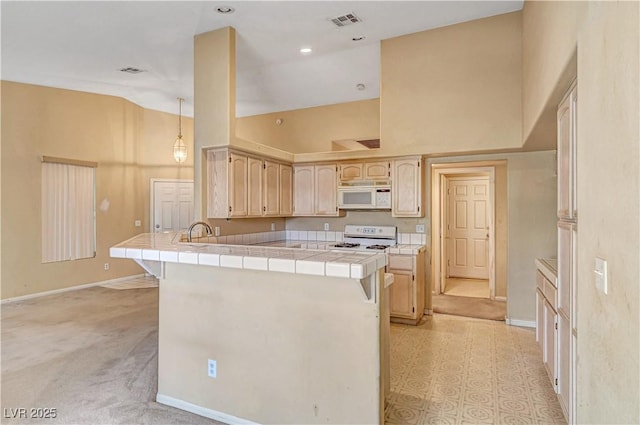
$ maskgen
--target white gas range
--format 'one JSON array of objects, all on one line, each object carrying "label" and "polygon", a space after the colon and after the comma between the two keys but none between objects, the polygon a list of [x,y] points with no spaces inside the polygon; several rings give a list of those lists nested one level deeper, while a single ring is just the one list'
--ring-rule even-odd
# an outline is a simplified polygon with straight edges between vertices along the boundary
[{"label": "white gas range", "polygon": [[397,245],[397,226],[391,226],[354,225],[345,225],[343,236],[343,241],[332,245],[332,249],[355,251],[383,251],[388,247]]}]

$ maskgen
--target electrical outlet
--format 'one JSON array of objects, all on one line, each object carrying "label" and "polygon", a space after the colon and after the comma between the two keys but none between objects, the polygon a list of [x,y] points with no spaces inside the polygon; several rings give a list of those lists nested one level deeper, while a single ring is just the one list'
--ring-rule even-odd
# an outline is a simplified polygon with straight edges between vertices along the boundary
[{"label": "electrical outlet", "polygon": [[141,220],[135,220],[134,222],[134,226],[137,227],[141,227]]},{"label": "electrical outlet", "polygon": [[329,228],[329,223],[324,223],[324,231],[329,231],[330,227]]},{"label": "electrical outlet", "polygon": [[425,228],[424,224],[417,224],[416,227],[416,233],[423,233],[425,232]]},{"label": "electrical outlet", "polygon": [[109,270],[110,266],[111,265],[107,262],[108,263],[104,263],[104,270],[107,271]]},{"label": "electrical outlet", "polygon": [[215,360],[209,359],[208,360],[208,376],[212,378],[216,378],[217,376],[217,364]]},{"label": "electrical outlet", "polygon": [[275,231],[276,230],[276,226],[274,222],[272,222],[271,225],[271,231]]},{"label": "electrical outlet", "polygon": [[214,236],[218,237],[219,235],[220,237],[220,228],[219,226],[215,226],[214,229]]}]

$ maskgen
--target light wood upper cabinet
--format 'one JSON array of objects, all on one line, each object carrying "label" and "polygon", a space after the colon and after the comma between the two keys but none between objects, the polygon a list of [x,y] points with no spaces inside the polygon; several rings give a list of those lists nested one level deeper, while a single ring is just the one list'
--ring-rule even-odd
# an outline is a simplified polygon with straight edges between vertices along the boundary
[{"label": "light wood upper cabinet", "polygon": [[364,173],[364,163],[346,163],[344,164],[340,164],[339,167],[340,181],[356,180],[363,179]]},{"label": "light wood upper cabinet", "polygon": [[323,164],[321,165],[294,165],[294,207],[293,216],[336,216],[344,214],[337,209],[337,164]]},{"label": "light wood upper cabinet", "polygon": [[304,166],[294,166],[294,206],[293,215],[298,216],[298,215],[307,216],[315,214],[314,205],[314,201],[315,173],[313,165],[308,165]]},{"label": "light wood upper cabinet", "polygon": [[352,162],[339,164],[339,177],[341,181],[364,180],[388,180],[390,177],[390,165],[389,161],[375,161],[371,162],[366,161],[362,162]]},{"label": "light wood upper cabinet", "polygon": [[229,216],[233,217],[246,216],[248,212],[247,198],[248,190],[248,180],[247,176],[248,158],[247,156],[231,153],[230,156],[229,191],[230,196],[229,199]]},{"label": "light wood upper cabinet", "polygon": [[394,159],[392,162],[392,217],[423,217],[424,213],[422,193],[423,171],[423,161],[421,157],[407,157],[409,158]]},{"label": "light wood upper cabinet", "polygon": [[264,208],[263,205],[263,160],[258,158],[248,157],[247,163],[248,171],[248,182],[247,186],[248,200],[247,216],[262,216]]},{"label": "light wood upper cabinet", "polygon": [[576,126],[577,92],[575,85],[567,94],[558,107],[557,118],[557,166],[558,190],[557,195],[558,213],[558,217],[564,219],[575,219],[577,206],[575,185],[576,181]]},{"label": "light wood upper cabinet", "polygon": [[263,198],[262,202],[263,208],[262,214],[270,216],[276,216],[280,214],[280,182],[279,184],[280,176],[280,164],[266,159],[263,164]]},{"label": "light wood upper cabinet", "polygon": [[[291,166],[255,156],[225,149],[216,149],[207,151],[207,214],[209,218],[251,217],[291,215]],[[289,169],[288,178],[285,170],[285,187],[289,191],[284,193],[286,203],[281,210],[281,186],[280,179],[283,174],[281,166]]]},{"label": "light wood upper cabinet", "polygon": [[366,162],[364,165],[364,179],[369,180],[385,180],[390,178],[390,165],[389,161],[380,161],[378,162]]},{"label": "light wood upper cabinet", "polygon": [[293,172],[291,166],[283,164],[279,164],[279,207],[280,215],[287,216],[291,216],[293,213]]},{"label": "light wood upper cabinet", "polygon": [[315,166],[315,215],[336,216],[338,215],[337,201],[337,168],[335,164],[329,164],[327,165],[319,165]]}]

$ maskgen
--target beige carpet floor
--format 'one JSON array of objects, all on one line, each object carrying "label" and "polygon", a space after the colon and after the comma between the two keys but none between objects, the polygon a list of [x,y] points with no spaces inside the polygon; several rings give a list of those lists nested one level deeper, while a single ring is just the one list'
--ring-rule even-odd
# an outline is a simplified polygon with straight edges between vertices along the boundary
[{"label": "beige carpet floor", "polygon": [[22,408],[45,408],[56,409],[56,419],[38,419],[2,418],[1,424],[152,424],[156,425],[183,424],[210,425],[218,422],[154,402],[157,390],[158,288],[121,290],[94,287],[86,289],[1,305],[1,343],[2,365],[1,380],[1,412]]},{"label": "beige carpet floor", "polygon": [[500,301],[494,301],[487,299],[446,295],[433,296],[433,309],[434,313],[446,314],[492,320],[504,321],[506,314],[506,302]]}]

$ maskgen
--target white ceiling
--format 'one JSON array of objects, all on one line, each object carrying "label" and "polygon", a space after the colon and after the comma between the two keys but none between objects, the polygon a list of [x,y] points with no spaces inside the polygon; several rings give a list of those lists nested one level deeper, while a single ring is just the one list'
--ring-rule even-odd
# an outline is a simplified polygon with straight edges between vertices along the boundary
[{"label": "white ceiling", "polygon": [[[193,116],[193,35],[228,26],[237,30],[237,116],[243,116],[379,97],[380,40],[433,28],[514,11],[522,9],[522,1],[204,1],[191,2],[169,1],[1,1],[1,78],[5,80],[120,96],[146,108],[173,113],[178,111],[177,97],[186,98],[182,114]],[[329,18],[354,11],[363,22],[340,28],[336,27]],[[236,12],[224,16],[214,10],[221,5],[232,6]],[[147,70],[135,75],[118,71],[126,66]],[[303,56],[298,50],[304,46],[312,47],[312,53]],[[365,40],[354,42],[352,37],[364,34]],[[356,90],[357,83],[365,83],[365,90]]]}]

